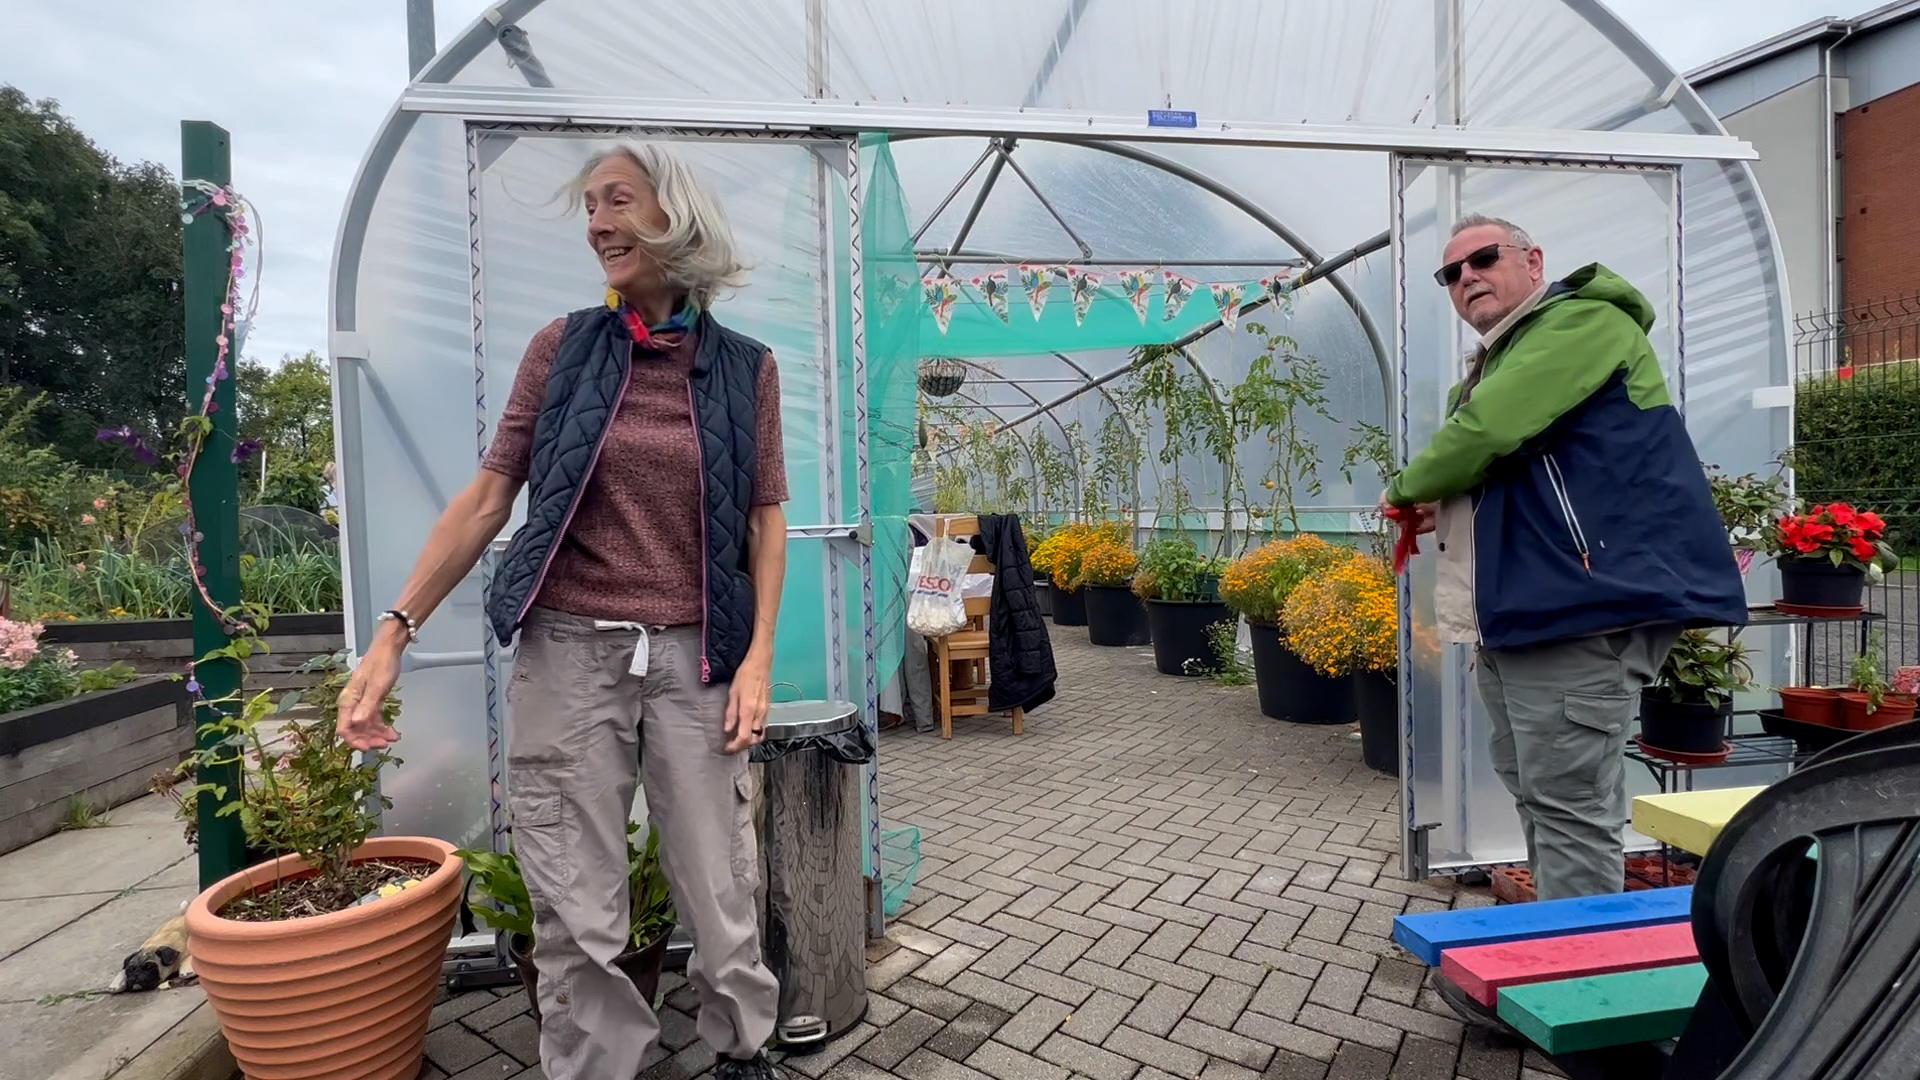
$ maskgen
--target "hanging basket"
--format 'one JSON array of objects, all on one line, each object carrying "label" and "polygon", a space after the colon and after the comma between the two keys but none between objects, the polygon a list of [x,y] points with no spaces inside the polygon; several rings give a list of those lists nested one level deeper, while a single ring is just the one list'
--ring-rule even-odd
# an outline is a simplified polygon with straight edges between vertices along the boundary
[{"label": "hanging basket", "polygon": [[930,397],[939,398],[950,396],[958,391],[966,380],[966,367],[961,361],[949,359],[921,361],[918,373],[918,387]]}]

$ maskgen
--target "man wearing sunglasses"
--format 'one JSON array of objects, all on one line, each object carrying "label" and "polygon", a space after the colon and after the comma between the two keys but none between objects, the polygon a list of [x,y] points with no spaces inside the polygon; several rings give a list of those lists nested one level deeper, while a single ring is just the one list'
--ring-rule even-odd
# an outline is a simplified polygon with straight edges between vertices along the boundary
[{"label": "man wearing sunglasses", "polygon": [[1548,283],[1541,248],[1511,222],[1475,215],[1457,225],[1435,277],[1461,318],[1480,335],[1462,382],[1449,393],[1448,417],[1429,445],[1399,473],[1381,499],[1382,507],[1416,508],[1421,531],[1437,531],[1436,622],[1448,641],[1477,645],[1476,678],[1491,720],[1491,760],[1519,807],[1536,891],[1541,900],[1614,893],[1623,889],[1624,749],[1641,690],[1652,680],[1683,627],[1746,624],[1744,587],[1683,420],[1673,406],[1646,330],[1656,321],[1653,306],[1626,281],[1595,263]]}]

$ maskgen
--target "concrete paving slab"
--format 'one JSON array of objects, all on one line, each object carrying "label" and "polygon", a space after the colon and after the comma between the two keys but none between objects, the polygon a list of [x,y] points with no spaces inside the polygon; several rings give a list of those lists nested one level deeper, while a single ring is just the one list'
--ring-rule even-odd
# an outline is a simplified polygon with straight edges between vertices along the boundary
[{"label": "concrete paving slab", "polygon": [[46,1004],[25,1001],[0,1004],[0,1061],[4,1061],[6,1075],[54,1080],[100,1080],[109,1077],[174,1027],[206,999],[198,987],[141,994],[104,995],[91,999],[68,999]]},{"label": "concrete paving slab", "polygon": [[137,887],[143,889],[189,887],[198,888],[199,870],[197,856],[191,853],[183,854],[178,862],[139,882]]},{"label": "concrete paving slab", "polygon": [[109,810],[108,815],[111,824],[115,826],[140,825],[170,825],[177,830],[184,829],[184,823],[177,815],[176,804],[170,799],[155,795],[149,795]]},{"label": "concrete paving slab", "polygon": [[18,899],[124,889],[176,864],[189,851],[178,826],[164,822],[107,826],[60,833],[6,855],[0,879],[0,899]]},{"label": "concrete paving slab", "polygon": [[14,900],[0,900],[0,961],[114,899],[118,894],[110,891],[69,896]]},{"label": "concrete paving slab", "polygon": [[[218,1020],[211,1006],[203,1002],[119,1071],[111,1074],[111,1080],[236,1080],[239,1074],[233,1055],[219,1029]],[[95,1080],[94,1075],[82,1073],[72,1080]]]},{"label": "concrete paving slab", "polygon": [[194,888],[175,888],[135,891],[112,900],[43,939],[0,962],[0,1002],[36,1001],[50,995],[102,990],[109,984],[124,957],[135,949],[198,892]]}]

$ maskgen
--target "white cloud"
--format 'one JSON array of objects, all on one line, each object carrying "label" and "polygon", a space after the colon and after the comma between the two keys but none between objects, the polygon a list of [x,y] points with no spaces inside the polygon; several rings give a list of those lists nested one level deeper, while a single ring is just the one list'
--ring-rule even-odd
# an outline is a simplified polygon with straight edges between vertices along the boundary
[{"label": "white cloud", "polygon": [[[363,151],[407,79],[404,0],[98,0],[88,5],[41,0],[0,0],[0,77],[34,98],[53,97],[96,142],[123,160],[156,160],[178,169],[180,119],[213,119],[233,132],[235,184],[260,208],[268,244],[261,310],[248,350],[261,358],[325,347],[326,280],[339,212]],[[1610,6],[1678,67],[1687,69],[1823,14],[1820,0],[1611,0]],[[438,0],[440,42],[452,39],[488,6],[486,0]]]}]

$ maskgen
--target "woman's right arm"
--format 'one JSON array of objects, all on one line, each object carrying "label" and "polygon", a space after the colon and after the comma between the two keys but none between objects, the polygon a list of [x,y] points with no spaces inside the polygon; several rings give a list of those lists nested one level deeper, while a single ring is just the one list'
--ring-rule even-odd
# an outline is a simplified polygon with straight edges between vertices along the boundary
[{"label": "woman's right arm", "polygon": [[[483,467],[473,481],[452,500],[431,531],[414,568],[394,606],[421,624],[470,572],[486,548],[509,521],[515,500],[525,481]],[[337,732],[351,747],[361,750],[382,749],[399,736],[383,720],[380,706],[397,681],[402,655],[408,642],[406,627],[393,619],[377,623],[374,640],[363,655],[339,701]]]}]

